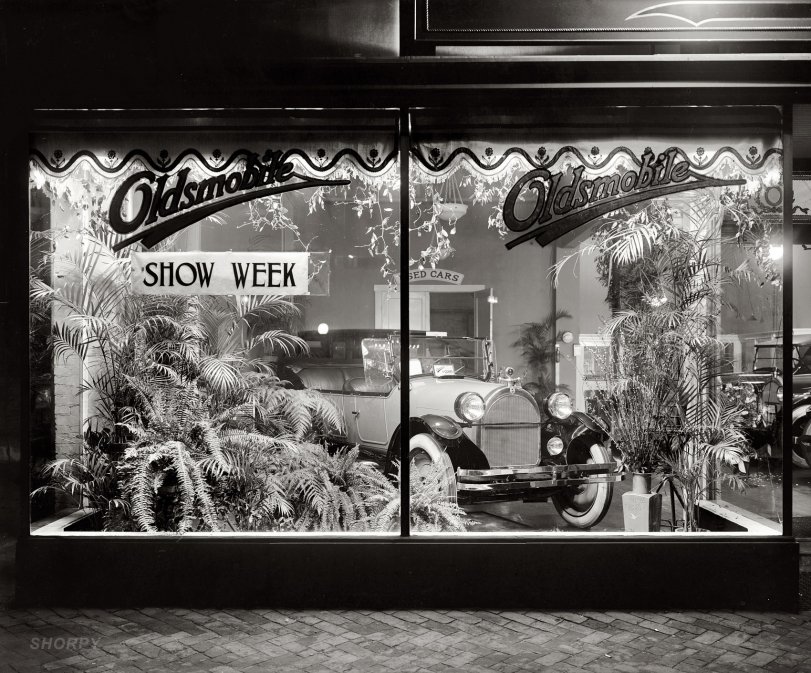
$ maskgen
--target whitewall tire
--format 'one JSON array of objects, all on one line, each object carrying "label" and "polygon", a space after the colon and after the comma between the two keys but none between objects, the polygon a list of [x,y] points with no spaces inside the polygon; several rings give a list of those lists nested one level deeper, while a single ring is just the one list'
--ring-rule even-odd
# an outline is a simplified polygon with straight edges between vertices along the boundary
[{"label": "whitewall tire", "polygon": [[410,480],[423,479],[431,473],[426,470],[435,465],[439,465],[442,472],[440,488],[444,496],[449,500],[455,502],[457,501],[457,488],[455,470],[449,457],[433,437],[427,434],[418,434],[410,439],[409,452]]},{"label": "whitewall tire", "polygon": [[[563,491],[552,496],[553,503],[560,516],[571,526],[581,529],[588,529],[600,522],[610,508],[613,492],[613,482],[606,483],[595,483],[568,487]],[[588,456],[582,456],[573,460],[570,456],[570,462],[584,463],[615,463],[609,451],[600,443],[593,443],[588,448]]]}]

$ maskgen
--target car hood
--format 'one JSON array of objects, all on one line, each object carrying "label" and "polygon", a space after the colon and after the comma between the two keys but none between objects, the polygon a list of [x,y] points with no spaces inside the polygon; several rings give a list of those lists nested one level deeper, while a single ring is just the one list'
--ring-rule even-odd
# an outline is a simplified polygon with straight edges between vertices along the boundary
[{"label": "car hood", "polygon": [[803,397],[801,396],[811,395],[811,374],[794,374],[792,378],[792,390],[794,397]]},{"label": "car hood", "polygon": [[750,383],[756,385],[763,385],[774,377],[774,373],[733,372],[735,373],[722,374],[720,378],[723,383]]},{"label": "car hood", "polygon": [[503,383],[486,382],[471,378],[439,378],[431,376],[421,376],[410,379],[411,403],[412,413],[419,415],[430,413],[455,416],[453,412],[454,401],[462,392],[475,392],[485,398],[495,390],[508,388]]}]

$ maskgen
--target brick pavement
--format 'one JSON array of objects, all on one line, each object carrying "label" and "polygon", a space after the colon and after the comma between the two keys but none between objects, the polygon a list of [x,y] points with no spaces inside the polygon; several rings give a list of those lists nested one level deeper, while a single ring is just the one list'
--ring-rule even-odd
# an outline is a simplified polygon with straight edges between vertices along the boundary
[{"label": "brick pavement", "polygon": [[0,672],[66,671],[130,673],[172,671],[223,673],[347,671],[389,672],[518,671],[665,673],[673,671],[811,672],[811,613],[679,612],[650,613],[636,612],[377,611],[211,610],[165,609],[82,610],[53,608],[0,611]]}]

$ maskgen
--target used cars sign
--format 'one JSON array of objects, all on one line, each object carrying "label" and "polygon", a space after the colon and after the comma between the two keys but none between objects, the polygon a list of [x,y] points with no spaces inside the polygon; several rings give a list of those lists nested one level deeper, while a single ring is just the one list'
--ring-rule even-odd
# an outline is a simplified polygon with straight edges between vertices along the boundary
[{"label": "used cars sign", "polygon": [[280,295],[308,295],[308,276],[309,254],[302,252],[279,252],[271,253],[249,252],[133,252],[131,256],[132,270],[132,288],[134,293],[156,295],[164,294],[257,295],[275,294]]}]

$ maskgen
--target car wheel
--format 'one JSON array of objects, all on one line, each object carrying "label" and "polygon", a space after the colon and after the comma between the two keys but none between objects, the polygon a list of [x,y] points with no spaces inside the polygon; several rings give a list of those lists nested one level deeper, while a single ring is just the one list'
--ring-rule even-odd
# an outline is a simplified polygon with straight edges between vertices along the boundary
[{"label": "car wheel", "polygon": [[[803,435],[811,433],[811,414],[806,414],[792,420],[792,436],[794,439],[791,456],[793,466],[803,469],[808,468],[811,464],[805,459],[809,458],[804,448],[799,442],[799,437]],[[778,425],[777,448],[777,457],[782,459],[782,449],[783,445],[782,438],[782,430]]]},{"label": "car wheel", "polygon": [[457,501],[457,490],[455,470],[449,456],[435,440],[428,435],[420,434],[411,438],[409,455],[410,477],[413,483],[418,483],[414,480],[426,481],[432,479],[436,472],[436,466],[439,466],[440,473],[439,488],[441,494],[449,500],[455,502]]},{"label": "car wheel", "polygon": [[[552,496],[553,503],[560,516],[570,525],[580,529],[589,529],[601,521],[609,509],[613,493],[613,482],[607,483],[592,483],[567,487],[562,491]],[[570,463],[615,463],[609,451],[601,443],[594,443],[589,446],[584,446],[573,455],[567,455]]]},{"label": "car wheel", "polygon": [[795,466],[805,469],[811,467],[811,446],[805,443],[800,442],[800,437],[804,436],[811,435],[811,416],[806,416],[802,421],[792,454],[792,461]]}]

